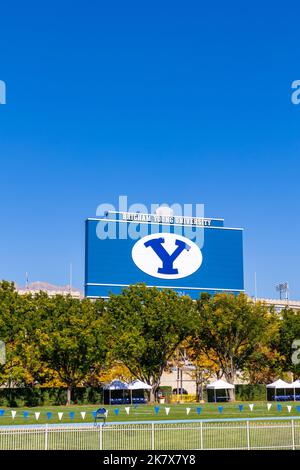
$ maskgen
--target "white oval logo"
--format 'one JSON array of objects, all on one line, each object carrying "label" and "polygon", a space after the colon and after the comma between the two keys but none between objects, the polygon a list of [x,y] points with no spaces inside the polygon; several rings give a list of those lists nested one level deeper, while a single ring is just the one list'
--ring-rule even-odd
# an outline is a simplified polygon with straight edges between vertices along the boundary
[{"label": "white oval logo", "polygon": [[186,277],[198,270],[202,263],[202,254],[198,246],[190,240],[180,235],[169,233],[156,233],[142,238],[135,243],[132,250],[132,258],[137,267],[147,274],[154,277],[165,279],[177,279]]}]

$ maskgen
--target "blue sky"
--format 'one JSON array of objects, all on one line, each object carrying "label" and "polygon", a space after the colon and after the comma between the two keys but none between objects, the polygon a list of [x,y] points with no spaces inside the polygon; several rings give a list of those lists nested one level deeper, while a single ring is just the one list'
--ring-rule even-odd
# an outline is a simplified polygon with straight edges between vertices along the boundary
[{"label": "blue sky", "polygon": [[245,288],[253,295],[253,272],[257,272],[258,296],[277,296],[274,286],[280,281],[289,281],[292,298],[300,299],[299,269],[300,265],[299,239],[300,107],[291,104],[291,82],[300,78],[299,61],[299,4],[291,1],[286,7],[269,2],[254,1],[245,5],[238,2],[160,1],[145,2],[135,1],[80,1],[22,2],[13,0],[1,5],[0,52],[0,79],[7,83],[7,105],[0,105],[0,194],[1,198],[0,277],[24,284],[27,270],[31,279],[63,284],[68,283],[68,265],[72,260],[75,286],[82,287],[84,270],[84,218],[95,215],[98,204],[105,202],[117,203],[119,194],[127,195],[129,203],[140,202],[147,204],[163,202],[204,203],[207,216],[224,217],[227,226],[244,226]]}]

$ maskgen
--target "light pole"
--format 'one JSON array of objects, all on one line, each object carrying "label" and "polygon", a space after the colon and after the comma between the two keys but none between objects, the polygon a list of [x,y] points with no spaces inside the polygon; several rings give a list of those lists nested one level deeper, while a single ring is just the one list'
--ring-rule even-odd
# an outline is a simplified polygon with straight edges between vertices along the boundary
[{"label": "light pole", "polygon": [[279,292],[280,300],[283,300],[283,294],[285,294],[285,300],[288,300],[289,296],[289,287],[288,282],[282,282],[284,283],[279,283],[276,287],[276,291]]}]

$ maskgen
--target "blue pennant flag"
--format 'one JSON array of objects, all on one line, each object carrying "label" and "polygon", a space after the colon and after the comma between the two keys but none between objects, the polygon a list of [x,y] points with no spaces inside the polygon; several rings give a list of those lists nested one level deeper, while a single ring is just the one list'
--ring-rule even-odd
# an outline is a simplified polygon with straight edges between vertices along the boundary
[{"label": "blue pennant flag", "polygon": [[97,413],[98,412],[94,411],[92,413],[93,418],[96,418]]},{"label": "blue pennant flag", "polygon": [[119,410],[117,407],[114,411],[117,417],[119,414]]},{"label": "blue pennant flag", "polygon": [[200,415],[202,410],[202,408],[201,407],[197,407],[197,414]]},{"label": "blue pennant flag", "polygon": [[300,406],[297,406],[296,408],[297,412],[300,412]]},{"label": "blue pennant flag", "polygon": [[24,411],[23,416],[25,417],[23,418],[28,418],[29,416],[29,412],[28,411]]},{"label": "blue pennant flag", "polygon": [[222,414],[223,410],[223,406],[219,406],[218,409],[220,414]]},{"label": "blue pennant flag", "polygon": [[4,416],[5,410],[0,410],[0,417],[3,417]]},{"label": "blue pennant flag", "polygon": [[70,415],[70,419],[73,420],[74,420],[75,413],[74,412],[70,412],[69,415]]},{"label": "blue pennant flag", "polygon": [[239,411],[242,412],[243,410],[243,405],[239,405]]},{"label": "blue pennant flag", "polygon": [[155,408],[155,414],[158,414],[160,409],[159,405],[158,407],[157,405]]},{"label": "blue pennant flag", "polygon": [[51,420],[52,416],[52,412],[47,412],[47,416],[48,420]]},{"label": "blue pennant flag", "polygon": [[277,411],[279,411],[280,412],[282,408],[281,404],[278,404],[277,407]]}]

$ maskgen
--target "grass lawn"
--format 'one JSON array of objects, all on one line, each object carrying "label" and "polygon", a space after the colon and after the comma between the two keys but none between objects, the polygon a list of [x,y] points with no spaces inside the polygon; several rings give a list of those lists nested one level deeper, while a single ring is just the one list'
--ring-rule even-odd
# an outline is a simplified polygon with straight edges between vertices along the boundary
[{"label": "grass lawn", "polygon": [[[108,406],[108,422],[116,424],[108,426],[50,427],[21,427],[17,425],[32,424],[59,423],[58,412],[64,413],[61,423],[90,423],[94,420],[92,414],[99,406],[42,407],[32,408],[16,408],[16,418],[12,420],[11,409],[4,409],[5,413],[0,418],[0,450],[28,450],[32,449],[65,450],[103,449],[108,450],[133,450],[137,449],[174,450],[209,449],[245,449],[249,448],[260,449],[300,449],[300,420],[292,421],[285,418],[295,416],[300,417],[300,413],[297,409],[298,404],[290,403],[281,403],[281,410],[277,410],[277,403],[273,403],[270,411],[268,411],[266,402],[256,402],[252,413],[249,407],[249,403],[243,402],[243,411],[239,411],[239,403],[223,404],[223,413],[219,412],[219,404],[204,404],[198,416],[197,409],[200,405],[195,404],[183,405],[174,404],[169,406],[171,411],[166,415],[166,405],[161,405],[157,415],[153,405],[131,406],[129,416],[125,410],[125,406]],[[258,418],[258,421],[225,421],[230,418]],[[281,417],[281,420],[264,421],[264,417]],[[215,422],[199,421],[199,418],[219,420]],[[40,412],[39,421],[35,420],[35,412]],[[52,412],[52,419],[48,421],[47,412]],[[122,426],[117,425],[129,421],[134,423]],[[24,410],[29,413],[28,419],[23,417]],[[81,416],[82,411],[87,413],[84,421]],[[70,420],[70,412],[74,412],[74,419]],[[286,409],[289,404],[292,408],[291,413]],[[187,407],[191,409],[188,416],[186,411]],[[151,421],[159,421],[154,426]],[[190,422],[182,422],[189,418]],[[119,409],[118,415],[114,412]]]},{"label": "grass lawn", "polygon": [[[202,419],[253,418],[278,417],[287,417],[296,416],[300,418],[300,403],[289,402],[287,403],[281,403],[281,411],[277,409],[278,403],[273,403],[270,412],[267,408],[267,402],[258,402],[254,403],[254,410],[251,412],[248,402],[236,403],[212,404],[181,404],[159,405],[159,411],[156,415],[154,405],[134,405],[130,406],[130,411],[128,416],[125,410],[125,406],[105,406],[108,411],[107,422],[142,421],[148,421],[171,420]],[[0,407],[0,410],[4,410],[4,415],[0,417],[0,425],[14,425],[56,423],[79,423],[83,422],[88,423],[94,420],[92,412],[96,410],[102,405],[88,405],[78,406],[74,405],[72,406],[50,406],[31,408],[8,408]],[[11,410],[17,411],[15,419],[12,419]],[[35,416],[35,412],[40,412],[40,416],[37,422]],[[83,421],[81,414],[82,410],[87,413]],[[59,411],[64,414],[60,422],[58,415]],[[47,416],[47,412],[51,412],[53,417],[49,420]],[[26,419],[24,416],[24,410],[30,414]],[[287,407],[289,405],[293,408],[289,414]],[[218,407],[223,405],[223,411],[221,414]],[[243,411],[239,410],[239,404],[243,404]],[[74,419],[71,419],[70,412],[74,412]],[[166,414],[166,407],[170,409],[169,415]],[[199,415],[197,411],[198,407],[202,408]],[[189,415],[187,415],[187,408],[191,409]],[[120,411],[116,415],[116,409]]]}]

